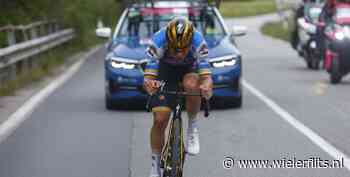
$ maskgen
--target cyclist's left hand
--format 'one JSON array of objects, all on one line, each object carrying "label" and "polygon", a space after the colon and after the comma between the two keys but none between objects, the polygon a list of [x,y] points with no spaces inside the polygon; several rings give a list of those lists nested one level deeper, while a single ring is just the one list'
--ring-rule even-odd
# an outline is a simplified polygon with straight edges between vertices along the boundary
[{"label": "cyclist's left hand", "polygon": [[212,94],[212,84],[210,83],[204,83],[199,86],[201,87],[199,87],[201,92],[203,96],[204,97],[208,100],[211,98]]}]

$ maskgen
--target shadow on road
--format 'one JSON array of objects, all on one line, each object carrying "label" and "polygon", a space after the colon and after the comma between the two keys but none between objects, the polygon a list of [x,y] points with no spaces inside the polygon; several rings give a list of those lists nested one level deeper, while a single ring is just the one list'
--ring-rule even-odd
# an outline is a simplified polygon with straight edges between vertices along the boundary
[{"label": "shadow on road", "polygon": [[[119,104],[114,106],[112,110],[108,110],[111,111],[116,111],[121,112],[119,111],[126,112],[147,112],[146,107],[146,103],[125,103],[123,104]],[[227,110],[240,109],[235,107],[229,106],[224,105],[226,104],[218,103],[212,103],[210,107],[212,111],[213,110]],[[201,110],[203,110],[202,108]]]}]

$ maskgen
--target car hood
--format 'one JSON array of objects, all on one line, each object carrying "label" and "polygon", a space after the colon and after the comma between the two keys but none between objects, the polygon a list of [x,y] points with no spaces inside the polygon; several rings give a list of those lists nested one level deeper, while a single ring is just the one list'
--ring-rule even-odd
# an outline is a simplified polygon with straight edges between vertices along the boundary
[{"label": "car hood", "polygon": [[[150,38],[144,38],[142,39],[134,37],[136,38],[124,37],[126,38],[120,38],[117,40],[113,41],[113,42],[110,49],[112,50],[113,54],[115,57],[119,57],[137,60],[141,60],[147,58],[145,51],[150,42]],[[205,39],[208,45],[209,51],[209,58],[213,58],[228,55],[240,55],[240,54],[237,48],[232,43],[229,37],[227,36],[206,36]]]}]

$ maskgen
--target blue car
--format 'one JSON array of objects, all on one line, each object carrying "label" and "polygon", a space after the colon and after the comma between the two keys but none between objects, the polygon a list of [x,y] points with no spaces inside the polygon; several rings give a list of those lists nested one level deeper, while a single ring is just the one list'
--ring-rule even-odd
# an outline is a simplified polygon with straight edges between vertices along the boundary
[{"label": "blue car", "polygon": [[150,42],[152,35],[167,24],[174,16],[186,16],[193,22],[196,27],[204,36],[209,48],[209,55],[208,60],[211,65],[213,81],[214,81],[214,94],[211,100],[212,104],[222,104],[228,106],[241,107],[242,103],[242,89],[241,85],[242,59],[234,41],[236,36],[244,35],[246,30],[243,26],[234,28],[233,32],[229,32],[217,8],[213,6],[200,4],[195,2],[177,1],[158,1],[153,4],[135,4],[124,11],[112,36],[110,28],[100,28],[96,30],[97,36],[102,37],[107,37],[111,39],[108,45],[105,57],[105,92],[106,108],[111,109],[116,105],[124,104],[135,103],[145,103],[147,96],[142,87],[143,81],[143,71],[146,64],[149,61],[145,51]]}]

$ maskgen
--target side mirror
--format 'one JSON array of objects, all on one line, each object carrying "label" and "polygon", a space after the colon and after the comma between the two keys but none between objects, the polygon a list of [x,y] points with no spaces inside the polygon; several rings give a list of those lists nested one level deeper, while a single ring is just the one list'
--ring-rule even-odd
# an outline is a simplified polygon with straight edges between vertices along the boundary
[{"label": "side mirror", "polygon": [[242,26],[238,25],[239,26],[234,26],[232,29],[232,36],[242,36],[246,35],[247,31],[247,27],[246,26]]},{"label": "side mirror", "polygon": [[103,27],[105,28],[100,28],[96,29],[96,34],[98,37],[105,38],[110,38],[111,36],[111,32],[112,34],[111,28],[107,28]]}]

